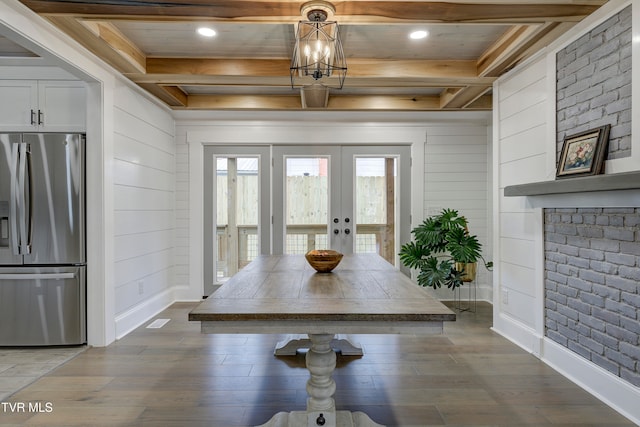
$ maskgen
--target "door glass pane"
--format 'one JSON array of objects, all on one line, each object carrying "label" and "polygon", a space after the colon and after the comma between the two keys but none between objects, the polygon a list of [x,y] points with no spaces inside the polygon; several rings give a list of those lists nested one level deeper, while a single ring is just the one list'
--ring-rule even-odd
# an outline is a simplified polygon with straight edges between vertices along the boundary
[{"label": "door glass pane", "polygon": [[395,241],[396,189],[396,159],[392,157],[355,157],[355,175],[356,179],[355,190],[356,195],[355,200],[356,232],[355,253],[377,253],[395,266],[395,256],[396,252]]},{"label": "door glass pane", "polygon": [[259,193],[258,157],[216,157],[216,237],[215,241],[217,246],[216,273],[216,283],[222,283],[245,266],[257,256],[259,251],[258,229]]},{"label": "door glass pane", "polygon": [[285,254],[303,254],[312,249],[327,249],[329,244],[327,237],[327,232],[329,196],[328,157],[303,158],[299,157],[287,157],[285,164],[286,189],[285,210],[286,241],[285,248]]}]

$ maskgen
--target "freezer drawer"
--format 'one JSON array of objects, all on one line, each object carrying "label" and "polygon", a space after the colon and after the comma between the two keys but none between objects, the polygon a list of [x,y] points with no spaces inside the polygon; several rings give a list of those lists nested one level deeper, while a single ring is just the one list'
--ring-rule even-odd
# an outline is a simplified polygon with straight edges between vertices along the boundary
[{"label": "freezer drawer", "polygon": [[0,268],[0,346],[31,346],[74,345],[86,343],[86,291],[85,287],[86,267],[49,267],[43,268],[17,267],[15,268]]}]

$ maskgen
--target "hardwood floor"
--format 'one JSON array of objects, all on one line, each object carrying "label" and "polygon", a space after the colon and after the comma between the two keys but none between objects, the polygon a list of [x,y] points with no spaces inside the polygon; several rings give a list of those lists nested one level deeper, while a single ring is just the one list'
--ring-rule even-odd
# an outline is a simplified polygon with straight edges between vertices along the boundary
[{"label": "hardwood floor", "polygon": [[[4,400],[0,412],[0,426],[36,425],[45,426],[115,426],[184,427],[201,426],[216,427],[257,425],[265,422],[277,411],[304,410],[306,401],[304,355],[274,358],[273,349],[281,335],[205,335],[200,333],[199,324],[187,321],[187,314],[194,304],[178,303],[156,317],[172,319],[161,329],[140,328],[107,348],[91,348]],[[361,335],[357,337],[366,352],[362,357],[339,356],[335,378],[337,385],[336,402],[338,409],[362,410],[377,422],[390,426],[629,426],[633,424],[529,354],[489,330],[491,322],[491,305],[479,303],[477,313],[461,312],[457,321],[445,324],[445,335],[429,337],[382,335]],[[24,411],[19,410],[19,403],[24,403]]]}]

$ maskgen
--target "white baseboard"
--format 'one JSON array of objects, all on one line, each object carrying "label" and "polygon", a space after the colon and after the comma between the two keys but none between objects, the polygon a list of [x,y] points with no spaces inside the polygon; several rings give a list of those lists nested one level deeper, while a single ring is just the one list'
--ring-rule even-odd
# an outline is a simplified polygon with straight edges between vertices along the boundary
[{"label": "white baseboard", "polygon": [[494,316],[493,326],[491,329],[525,350],[526,351],[531,353],[540,358],[541,344],[542,337],[536,334],[535,330],[521,323],[515,319],[503,313]]},{"label": "white baseboard", "polygon": [[115,320],[116,326],[116,340],[122,338],[135,329],[143,324],[175,302],[173,288],[162,292],[146,300],[117,316]]},{"label": "white baseboard", "polygon": [[520,347],[534,355],[595,397],[635,423],[640,425],[640,388],[634,386],[580,356],[568,349],[546,338],[538,336],[534,330],[505,314],[499,314],[494,317],[493,330]]},{"label": "white baseboard", "polygon": [[[454,301],[454,292],[452,289],[444,288],[435,289],[431,288],[425,288],[430,295],[441,301]],[[493,304],[493,289],[489,287],[479,287],[476,290],[476,301],[481,301]],[[465,284],[461,290],[460,300],[467,302],[470,295],[473,301],[473,291],[469,289],[468,284]]]},{"label": "white baseboard", "polygon": [[640,425],[640,388],[634,386],[553,341],[545,338],[543,342],[543,355],[542,360],[547,364],[612,408],[635,423]]}]

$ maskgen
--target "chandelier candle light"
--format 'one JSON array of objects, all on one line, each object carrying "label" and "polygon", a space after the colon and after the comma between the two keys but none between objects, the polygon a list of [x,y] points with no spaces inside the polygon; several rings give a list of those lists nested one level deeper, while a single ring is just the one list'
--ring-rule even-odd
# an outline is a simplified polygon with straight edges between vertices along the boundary
[{"label": "chandelier candle light", "polygon": [[295,45],[290,68],[291,82],[292,87],[308,85],[309,83],[298,82],[297,77],[311,77],[316,82],[323,78],[323,86],[342,88],[346,76],[347,66],[339,34],[338,22],[334,21],[327,21],[328,17],[334,13],[334,7],[328,2],[311,2],[302,6],[301,10],[302,14],[307,16],[308,21],[299,21],[298,26]]}]

